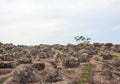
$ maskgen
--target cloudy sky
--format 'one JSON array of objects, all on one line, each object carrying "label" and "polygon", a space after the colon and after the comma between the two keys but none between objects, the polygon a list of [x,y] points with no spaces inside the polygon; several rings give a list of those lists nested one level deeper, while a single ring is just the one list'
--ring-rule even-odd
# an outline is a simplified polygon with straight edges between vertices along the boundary
[{"label": "cloudy sky", "polygon": [[25,45],[44,44],[51,44],[58,43],[60,44],[75,43],[74,37],[78,35],[82,35],[86,37],[92,37],[91,42],[105,42],[103,43],[110,42],[120,44],[120,0],[0,0],[0,41],[4,43],[25,44]]}]

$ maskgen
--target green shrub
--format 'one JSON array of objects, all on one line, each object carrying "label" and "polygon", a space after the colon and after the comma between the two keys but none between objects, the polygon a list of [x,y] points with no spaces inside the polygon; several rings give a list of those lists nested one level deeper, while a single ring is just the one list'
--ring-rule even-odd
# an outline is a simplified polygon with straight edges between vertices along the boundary
[{"label": "green shrub", "polygon": [[59,51],[56,56],[56,58],[61,58],[61,53]]}]

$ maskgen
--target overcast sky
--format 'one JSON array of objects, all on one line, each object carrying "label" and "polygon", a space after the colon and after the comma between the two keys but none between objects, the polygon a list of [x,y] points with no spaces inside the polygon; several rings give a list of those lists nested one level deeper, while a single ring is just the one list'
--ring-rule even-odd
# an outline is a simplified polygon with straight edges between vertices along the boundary
[{"label": "overcast sky", "polygon": [[91,42],[105,42],[103,43],[110,42],[120,44],[120,0],[0,0],[0,41],[4,43],[24,44],[24,45],[45,44],[51,44],[58,43],[60,44],[75,43],[74,37],[78,35],[82,35],[86,37],[92,37]]}]

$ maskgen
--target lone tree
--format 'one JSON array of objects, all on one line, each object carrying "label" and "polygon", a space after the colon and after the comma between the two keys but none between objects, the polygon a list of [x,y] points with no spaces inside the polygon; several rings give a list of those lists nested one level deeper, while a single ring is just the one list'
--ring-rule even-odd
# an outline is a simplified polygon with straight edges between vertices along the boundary
[{"label": "lone tree", "polygon": [[83,36],[77,36],[73,38],[77,41],[75,42],[82,43],[86,43],[86,44],[90,43],[91,38],[87,38]]}]

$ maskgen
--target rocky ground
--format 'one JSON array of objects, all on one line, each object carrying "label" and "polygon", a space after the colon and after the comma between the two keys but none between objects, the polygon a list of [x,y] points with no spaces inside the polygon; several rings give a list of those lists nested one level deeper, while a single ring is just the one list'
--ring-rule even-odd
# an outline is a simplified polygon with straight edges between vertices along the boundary
[{"label": "rocky ground", "polygon": [[120,84],[120,45],[114,45],[111,43],[102,44],[98,43],[93,43],[95,44],[82,44],[74,45],[70,44],[66,45],[61,45],[57,44],[53,45],[37,45],[33,47],[25,46],[20,45],[16,46],[12,44],[4,44],[0,46],[0,84]]}]

